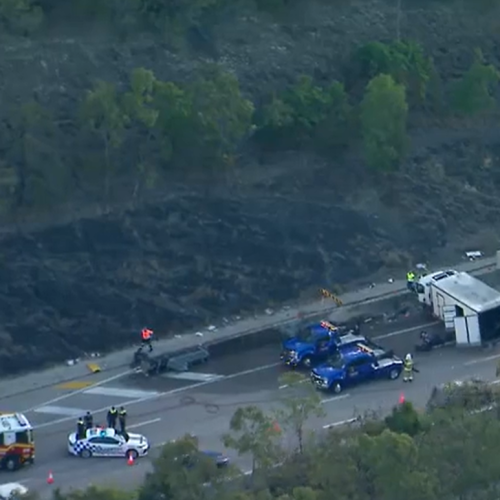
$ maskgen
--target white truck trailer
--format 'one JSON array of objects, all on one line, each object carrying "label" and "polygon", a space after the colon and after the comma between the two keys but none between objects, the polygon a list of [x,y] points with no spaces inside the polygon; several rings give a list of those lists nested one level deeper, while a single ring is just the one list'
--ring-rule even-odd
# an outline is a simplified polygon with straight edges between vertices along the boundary
[{"label": "white truck trailer", "polygon": [[454,331],[457,346],[479,346],[500,340],[500,292],[465,272],[460,272],[442,279],[430,281],[430,305],[434,316],[443,321],[447,330]]}]

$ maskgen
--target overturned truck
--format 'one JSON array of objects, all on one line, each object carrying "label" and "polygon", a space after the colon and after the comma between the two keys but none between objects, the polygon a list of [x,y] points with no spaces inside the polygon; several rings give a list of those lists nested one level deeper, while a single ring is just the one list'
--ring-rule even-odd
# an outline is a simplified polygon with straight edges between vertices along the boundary
[{"label": "overturned truck", "polygon": [[140,347],[134,354],[133,359],[131,364],[131,368],[147,376],[151,376],[160,375],[167,372],[186,372],[196,366],[207,362],[210,356],[208,349],[201,345],[190,348],[181,349],[177,351],[157,354],[145,353]]}]

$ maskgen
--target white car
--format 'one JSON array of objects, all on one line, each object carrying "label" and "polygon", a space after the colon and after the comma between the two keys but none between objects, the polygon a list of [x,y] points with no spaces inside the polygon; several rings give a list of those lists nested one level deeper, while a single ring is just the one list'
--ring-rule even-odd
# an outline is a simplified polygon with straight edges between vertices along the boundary
[{"label": "white car", "polygon": [[146,456],[150,448],[147,438],[139,434],[127,433],[125,437],[114,429],[108,428],[93,428],[87,430],[85,439],[77,439],[77,433],[71,433],[68,437],[68,451],[71,455],[78,456],[82,458],[101,457],[131,457],[135,459],[139,457]]},{"label": "white car", "polygon": [[0,500],[16,500],[21,498],[28,493],[28,488],[19,483],[8,483],[0,485]]}]

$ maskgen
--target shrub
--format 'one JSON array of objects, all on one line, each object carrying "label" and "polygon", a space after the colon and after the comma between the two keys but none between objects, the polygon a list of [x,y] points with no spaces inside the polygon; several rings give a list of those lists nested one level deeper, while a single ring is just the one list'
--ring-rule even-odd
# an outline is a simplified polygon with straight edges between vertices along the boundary
[{"label": "shrub", "polygon": [[407,145],[406,123],[408,110],[405,94],[405,89],[403,85],[397,84],[391,76],[383,74],[375,77],[368,84],[364,98],[361,104],[360,114],[365,156],[368,164],[373,168],[386,171],[393,170],[401,160]]},{"label": "shrub", "polygon": [[472,65],[463,77],[453,86],[451,94],[451,103],[454,111],[462,115],[475,116],[491,110],[496,106],[496,101],[492,95],[494,87],[500,82],[500,74],[494,66],[485,63],[481,52],[477,49]]}]

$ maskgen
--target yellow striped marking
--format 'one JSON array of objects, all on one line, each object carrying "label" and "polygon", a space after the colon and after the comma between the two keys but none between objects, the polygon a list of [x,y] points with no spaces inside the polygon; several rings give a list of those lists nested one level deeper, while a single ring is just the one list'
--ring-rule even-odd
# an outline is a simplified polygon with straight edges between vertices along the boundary
[{"label": "yellow striped marking", "polygon": [[101,369],[99,365],[95,363],[89,363],[86,365],[89,370],[93,373],[97,373],[101,372]]},{"label": "yellow striped marking", "polygon": [[86,388],[94,384],[92,383],[94,382],[84,381],[70,381],[56,386],[57,389],[70,390],[77,390]]}]

